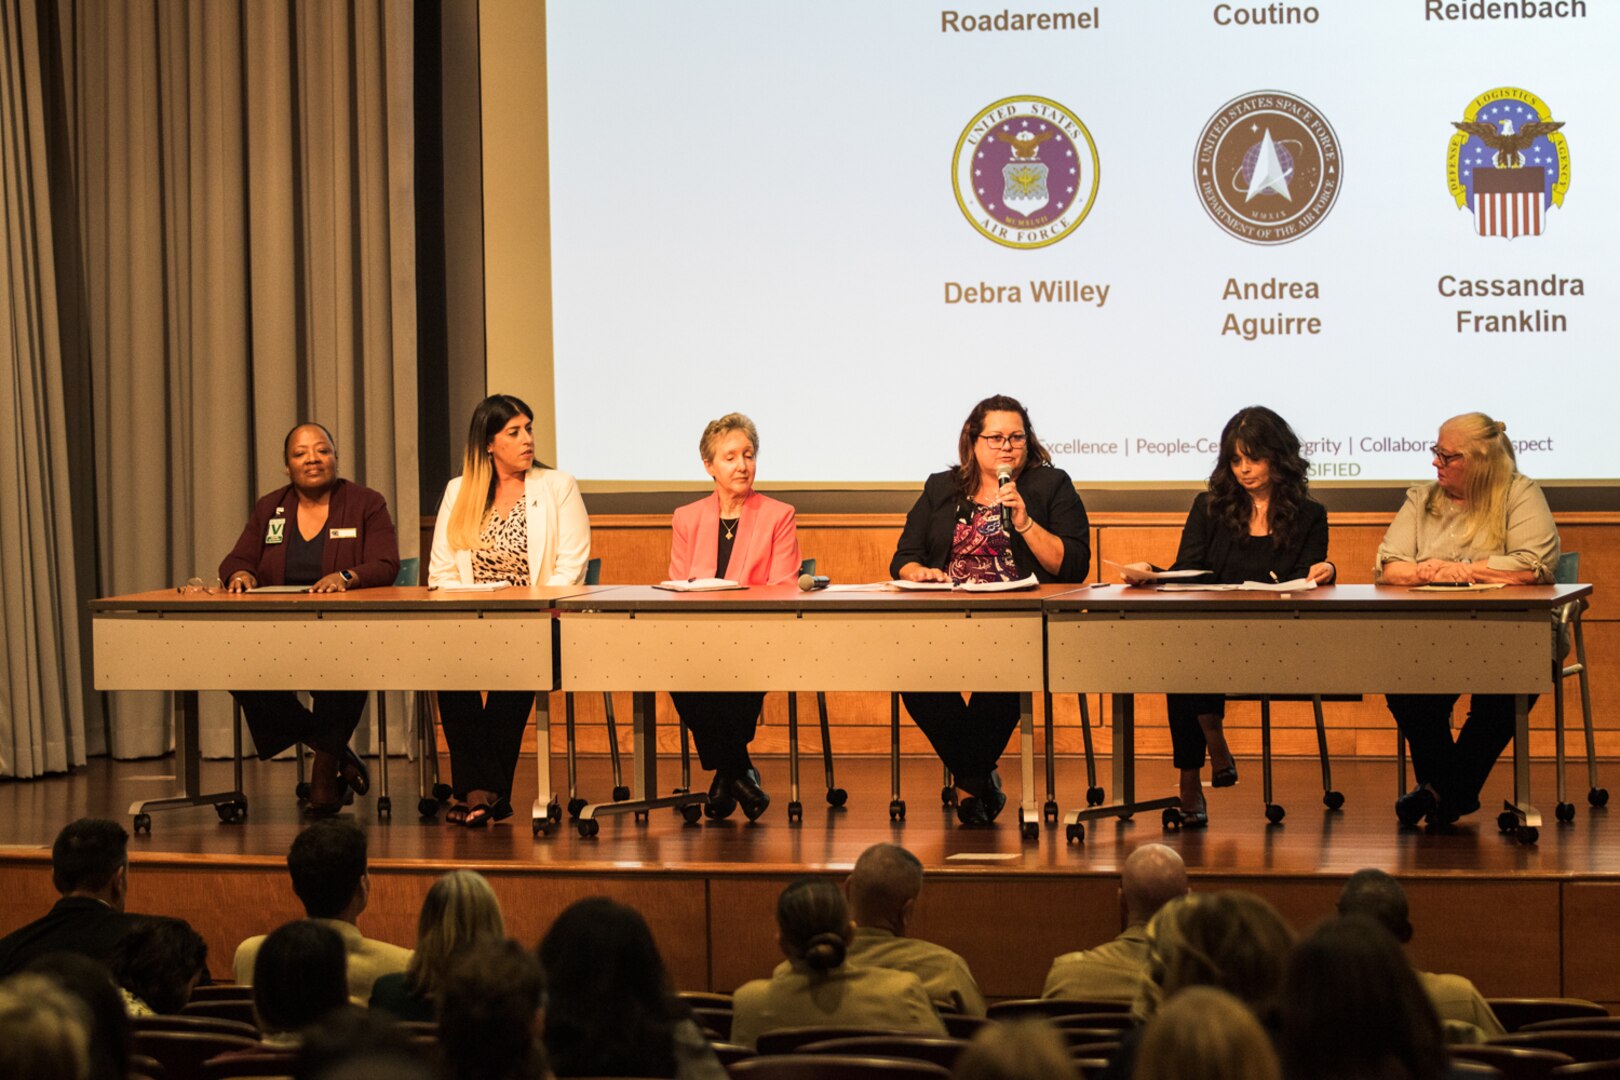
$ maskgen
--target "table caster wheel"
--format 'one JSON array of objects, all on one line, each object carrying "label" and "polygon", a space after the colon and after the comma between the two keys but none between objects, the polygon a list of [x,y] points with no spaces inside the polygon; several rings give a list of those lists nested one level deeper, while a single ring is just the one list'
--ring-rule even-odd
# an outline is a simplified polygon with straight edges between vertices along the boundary
[{"label": "table caster wheel", "polygon": [[1039,836],[1040,822],[1033,820],[1025,820],[1022,809],[1020,809],[1019,818],[1019,828],[1021,837],[1026,840],[1036,840]]},{"label": "table caster wheel", "polygon": [[1505,833],[1515,831],[1518,827],[1518,819],[1514,813],[1507,811],[1502,811],[1497,818],[1497,823],[1499,831]]},{"label": "table caster wheel", "polygon": [[697,825],[702,818],[702,805],[695,803],[680,806],[678,812],[686,825]]},{"label": "table caster wheel", "polygon": [[904,800],[896,799],[891,801],[889,808],[889,815],[891,822],[895,822],[904,821],[906,816],[906,804]]},{"label": "table caster wheel", "polygon": [[594,819],[581,819],[576,822],[576,826],[578,833],[581,838],[591,838],[596,836],[599,832],[599,823]]},{"label": "table caster wheel", "polygon": [[836,787],[828,790],[826,794],[826,800],[829,805],[834,808],[843,808],[846,804],[848,800],[848,794],[845,789]]},{"label": "table caster wheel", "polygon": [[216,812],[221,822],[228,824],[237,824],[245,819],[247,810],[246,803],[232,801],[214,805]]},{"label": "table caster wheel", "polygon": [[1179,830],[1182,825],[1182,816],[1180,810],[1175,807],[1168,807],[1163,810],[1161,817],[1163,828],[1167,830]]},{"label": "table caster wheel", "polygon": [[787,807],[787,816],[789,824],[796,824],[802,822],[803,816],[803,807],[801,802],[795,801],[790,801]]},{"label": "table caster wheel", "polygon": [[1086,797],[1087,806],[1098,806],[1103,804],[1106,797],[1104,788],[1097,786],[1087,788]]},{"label": "table caster wheel", "polygon": [[1591,806],[1600,808],[1606,806],[1609,799],[1609,794],[1606,788],[1598,787],[1593,787],[1588,794],[1588,800]]},{"label": "table caster wheel", "polygon": [[638,824],[647,824],[650,819],[650,815],[648,811],[643,810],[633,811],[633,820]]},{"label": "table caster wheel", "polygon": [[1343,793],[1335,790],[1329,790],[1324,792],[1322,801],[1325,807],[1334,811],[1340,810],[1344,804],[1345,800]]},{"label": "table caster wheel", "polygon": [[454,794],[453,790],[448,784],[438,783],[432,786],[431,793],[432,797],[440,804],[446,804],[450,802]]},{"label": "table caster wheel", "polygon": [[295,798],[300,802],[308,802],[311,794],[311,786],[309,782],[300,782],[295,785]]},{"label": "table caster wheel", "polygon": [[1274,824],[1278,824],[1283,821],[1286,812],[1283,806],[1276,804],[1268,804],[1265,809],[1265,815],[1269,823]]},{"label": "table caster wheel", "polygon": [[567,812],[570,819],[577,819],[580,813],[588,803],[582,798],[576,797],[569,800],[567,804]]},{"label": "table caster wheel", "polygon": [[1528,845],[1533,845],[1537,843],[1539,839],[1539,828],[1532,826],[1526,826],[1518,830],[1517,834],[1517,838],[1521,844]]},{"label": "table caster wheel", "polygon": [[138,835],[150,835],[151,831],[152,820],[150,815],[144,812],[134,815],[132,825],[134,833]]},{"label": "table caster wheel", "polygon": [[429,797],[420,797],[417,805],[419,816],[425,820],[432,820],[436,819],[440,803],[436,799]]},{"label": "table caster wheel", "polygon": [[1068,825],[1065,830],[1066,841],[1070,843],[1080,843],[1084,841],[1085,835],[1085,828],[1084,823],[1076,823]]},{"label": "table caster wheel", "polygon": [[[625,801],[630,799],[631,795],[630,789],[626,786],[622,785],[617,785],[613,787],[611,794],[613,801]],[[683,794],[686,792],[679,792]]]},{"label": "table caster wheel", "polygon": [[388,796],[380,796],[377,801],[377,814],[380,819],[384,819],[391,820],[391,798]]},{"label": "table caster wheel", "polygon": [[1043,820],[1048,823],[1056,824],[1060,817],[1059,807],[1056,801],[1052,800],[1048,800],[1043,805]]},{"label": "table caster wheel", "polygon": [[1555,819],[1561,823],[1568,823],[1573,821],[1575,817],[1575,807],[1572,803],[1558,802],[1555,808]]},{"label": "table caster wheel", "polygon": [[946,807],[955,807],[957,804],[957,792],[954,786],[944,786],[941,790],[941,797],[942,805]]},{"label": "table caster wheel", "polygon": [[555,824],[543,816],[537,818],[533,818],[531,822],[532,834],[534,838],[538,838],[543,834],[550,834]]}]

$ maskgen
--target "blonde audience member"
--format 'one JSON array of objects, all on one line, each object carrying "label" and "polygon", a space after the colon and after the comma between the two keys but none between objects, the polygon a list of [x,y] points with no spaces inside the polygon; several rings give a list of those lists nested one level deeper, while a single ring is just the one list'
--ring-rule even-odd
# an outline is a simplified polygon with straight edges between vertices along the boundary
[{"label": "blonde audience member", "polygon": [[1158,1010],[1142,1032],[1133,1076],[1138,1080],[1279,1080],[1280,1072],[1277,1056],[1264,1029],[1247,1007],[1225,991],[1209,986],[1191,986],[1179,992]]},{"label": "blonde audience member", "polygon": [[506,939],[503,916],[497,897],[485,878],[475,871],[462,869],[443,875],[431,887],[419,912],[417,944],[405,971],[381,975],[372,986],[370,1007],[384,1010],[405,1021],[430,1021],[435,1019],[437,1000],[452,957],[465,948],[485,942],[500,942]]},{"label": "blonde audience member", "polygon": [[1026,1020],[1012,1023],[986,1025],[975,1036],[972,1043],[959,1057],[952,1074],[953,1080],[1078,1080],[1079,1073],[1070,1056],[1063,1036],[1049,1023],[1043,1020]]},{"label": "blonde audience member", "polygon": [[1122,868],[1119,902],[1124,930],[1114,939],[1092,949],[1068,953],[1056,958],[1048,974],[1042,994],[1045,998],[1134,1001],[1148,978],[1148,948],[1147,923],[1167,902],[1188,894],[1189,886],[1185,865],[1177,851],[1163,844],[1143,844],[1132,851]]},{"label": "blonde audience member", "polygon": [[44,975],[21,974],[0,982],[0,1076],[41,1080],[87,1080],[90,1074],[89,1019],[85,1006]]}]

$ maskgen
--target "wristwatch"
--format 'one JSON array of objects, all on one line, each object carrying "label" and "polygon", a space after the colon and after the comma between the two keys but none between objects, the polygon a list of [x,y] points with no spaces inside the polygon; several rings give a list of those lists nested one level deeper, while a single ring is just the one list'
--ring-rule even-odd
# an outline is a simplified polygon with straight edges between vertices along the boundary
[{"label": "wristwatch", "polygon": [[348,570],[343,570],[339,572],[346,586],[347,585],[351,584],[356,580],[356,576]]}]

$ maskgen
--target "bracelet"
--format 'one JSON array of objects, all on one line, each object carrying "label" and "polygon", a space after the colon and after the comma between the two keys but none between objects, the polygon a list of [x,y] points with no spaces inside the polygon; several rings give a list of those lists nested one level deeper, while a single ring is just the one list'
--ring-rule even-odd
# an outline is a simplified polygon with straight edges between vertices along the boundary
[{"label": "bracelet", "polygon": [[1021,528],[1015,527],[1015,532],[1021,535],[1029,531],[1034,528],[1036,524],[1032,516],[1031,515],[1025,527]]}]

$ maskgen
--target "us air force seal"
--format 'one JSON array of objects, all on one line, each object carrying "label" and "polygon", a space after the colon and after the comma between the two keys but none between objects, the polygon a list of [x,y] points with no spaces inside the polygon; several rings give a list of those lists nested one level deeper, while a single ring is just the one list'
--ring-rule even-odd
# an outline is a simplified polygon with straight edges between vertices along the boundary
[{"label": "us air force seal", "polygon": [[1088,129],[1072,111],[1048,98],[1021,96],[999,100],[976,115],[959,138],[953,158],[953,178],[957,201],[966,219],[984,236],[1009,248],[1032,249],[1053,244],[1070,234],[1089,215],[1098,191],[1100,159]]},{"label": "us air force seal", "polygon": [[1256,91],[1234,99],[1217,110],[1200,133],[1195,152],[1195,180],[1200,199],[1212,220],[1236,237],[1251,243],[1273,245],[1297,240],[1316,227],[1333,207],[1342,184],[1342,154],[1335,131],[1317,109],[1299,96],[1277,91]]},{"label": "us air force seal", "polygon": [[1511,239],[1524,235],[1538,236],[1544,231],[1546,210],[1562,206],[1570,177],[1570,153],[1562,130],[1564,123],[1552,119],[1550,109],[1537,96],[1520,88],[1504,87],[1487,91],[1470,102],[1462,122],[1451,121],[1456,132],[1451,136],[1447,156],[1448,185],[1459,209],[1468,206],[1474,214],[1476,234]]}]

